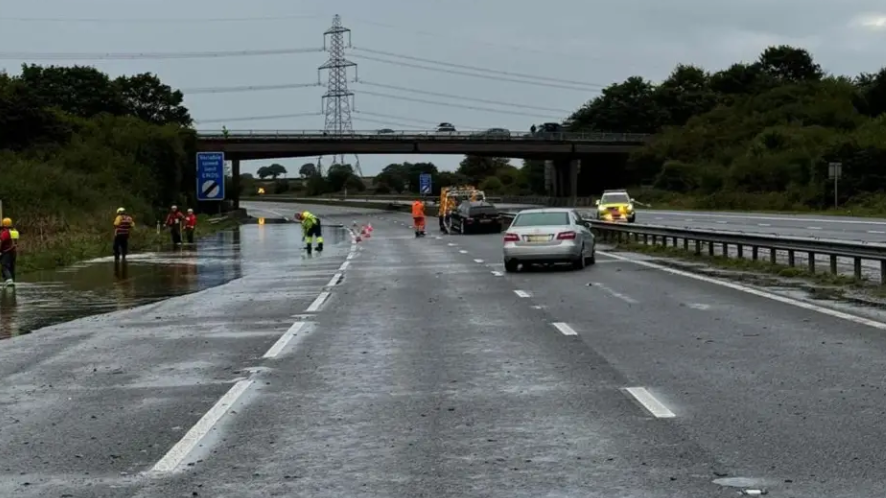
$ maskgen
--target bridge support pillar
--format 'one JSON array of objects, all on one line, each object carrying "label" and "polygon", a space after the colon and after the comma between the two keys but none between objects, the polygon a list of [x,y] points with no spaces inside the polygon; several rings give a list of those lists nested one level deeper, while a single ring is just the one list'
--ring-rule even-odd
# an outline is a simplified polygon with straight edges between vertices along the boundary
[{"label": "bridge support pillar", "polygon": [[235,210],[239,209],[240,185],[240,158],[231,158],[232,170],[232,182],[231,180],[232,191],[230,196],[232,203],[232,208]]},{"label": "bridge support pillar", "polygon": [[545,177],[547,185],[547,190],[553,198],[569,198],[571,206],[575,204],[577,196],[577,190],[578,174],[580,170],[580,160],[576,159],[567,159],[563,160],[545,160]]}]

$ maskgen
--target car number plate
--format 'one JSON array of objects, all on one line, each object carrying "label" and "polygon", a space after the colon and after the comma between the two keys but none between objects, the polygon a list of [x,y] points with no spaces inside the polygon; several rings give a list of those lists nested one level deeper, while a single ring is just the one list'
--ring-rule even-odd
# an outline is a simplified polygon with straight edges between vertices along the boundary
[{"label": "car number plate", "polygon": [[538,235],[536,236],[528,236],[527,238],[529,242],[545,242],[548,240],[548,236]]},{"label": "car number plate", "polygon": [[493,220],[489,219],[482,219],[481,218],[480,223],[489,223]]}]

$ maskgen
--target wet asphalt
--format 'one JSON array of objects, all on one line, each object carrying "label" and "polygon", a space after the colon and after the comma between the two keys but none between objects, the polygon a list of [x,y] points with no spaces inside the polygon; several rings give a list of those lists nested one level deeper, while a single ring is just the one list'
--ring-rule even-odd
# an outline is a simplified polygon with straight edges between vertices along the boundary
[{"label": "wet asphalt", "polygon": [[[815,238],[876,243],[886,243],[886,219],[882,218],[842,216],[834,216],[811,214],[719,212],[713,211],[679,211],[638,208],[636,220],[637,224],[644,224],[703,230],[740,232],[758,235],[774,235],[788,237]],[[497,207],[508,212],[517,212],[522,209],[540,207],[524,204],[499,203]],[[593,211],[593,208],[576,208],[581,212]],[[394,201],[407,205],[409,201]]]},{"label": "wet asphalt", "polygon": [[[882,330],[719,285],[661,271],[628,254],[599,251],[597,264],[582,271],[554,270],[502,274],[500,235],[413,237],[406,215],[309,205],[326,223],[327,251],[309,258],[302,253],[299,228],[291,224],[246,225],[240,229],[240,277],[195,292],[128,309],[57,325],[2,342],[0,349],[0,496],[136,497],[201,496],[209,497],[332,496],[659,497],[736,496],[738,490],[767,488],[769,496],[838,497],[883,495],[886,345]],[[172,469],[157,469],[177,443],[230,391],[241,394]],[[625,389],[644,387],[673,417],[659,418]],[[372,237],[353,246],[347,233],[331,224],[373,224]],[[292,203],[245,206],[273,217],[294,211]],[[274,344],[293,329],[285,346]]]}]

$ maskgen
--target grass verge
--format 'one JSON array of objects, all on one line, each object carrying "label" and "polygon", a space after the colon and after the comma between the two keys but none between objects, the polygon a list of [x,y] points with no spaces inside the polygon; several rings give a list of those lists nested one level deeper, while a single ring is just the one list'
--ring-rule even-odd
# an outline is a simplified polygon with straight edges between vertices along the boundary
[{"label": "grass verge", "polygon": [[[50,237],[45,237],[40,233],[22,233],[16,271],[20,274],[38,271],[54,270],[84,260],[105,256],[112,254],[113,233],[109,229],[102,232],[94,230],[81,230],[74,227],[63,232],[56,232]],[[169,233],[163,230],[157,235],[155,226],[139,225],[130,237],[130,253],[135,253],[156,250],[170,243]],[[199,215],[196,236],[200,238],[240,225],[239,221],[233,218],[211,218],[205,215]]]}]

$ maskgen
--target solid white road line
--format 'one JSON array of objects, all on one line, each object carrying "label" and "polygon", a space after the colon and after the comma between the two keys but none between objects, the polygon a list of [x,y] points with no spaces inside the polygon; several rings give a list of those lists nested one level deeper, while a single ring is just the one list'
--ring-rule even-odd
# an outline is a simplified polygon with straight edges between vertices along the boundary
[{"label": "solid white road line", "polygon": [[572,336],[578,336],[577,332],[573,329],[567,324],[563,322],[555,322],[551,324],[560,331],[563,335]]},{"label": "solid white road line", "polygon": [[886,234],[886,231],[880,231],[872,230],[868,230],[867,233],[872,234]]},{"label": "solid white road line", "polygon": [[338,281],[342,276],[342,273],[336,273],[325,286],[326,287],[331,287],[337,285]]},{"label": "solid white road line", "polygon": [[346,261],[342,263],[338,270],[341,271],[345,271],[348,267],[350,263],[349,261]]},{"label": "solid white road line", "polygon": [[525,291],[521,290],[514,290],[514,292],[518,297],[525,298],[529,298],[530,296],[530,294]]},{"label": "solid white road line", "polygon": [[482,259],[474,259],[474,262],[480,264],[484,263],[484,260]]},{"label": "solid white road line", "polygon": [[[829,219],[825,218],[785,217],[787,216],[765,216],[745,214],[740,214],[736,215],[730,214],[715,214],[693,213],[694,218],[717,218],[770,221],[788,221],[792,222],[803,221],[826,224],[830,223],[843,225],[848,224],[886,225],[886,221],[848,219],[838,216],[834,216]],[[684,213],[673,212],[666,215],[678,216]]]},{"label": "solid white road line", "polygon": [[783,296],[735,283],[671,268],[646,261],[639,260],[597,250],[597,253],[617,259],[634,262],[639,265],[669,273],[729,288],[738,291],[816,312],[833,317],[843,319],[855,323],[872,327],[881,330],[886,330],[886,323],[881,322],[839,311]]},{"label": "solid white road line", "polygon": [[624,294],[618,292],[608,287],[603,284],[597,283],[593,283],[592,285],[601,289],[609,294],[630,304],[639,304],[638,301]]},{"label": "solid white road line", "polygon": [[299,331],[304,327],[307,322],[301,321],[297,321],[280,337],[262,357],[263,358],[274,358],[279,355],[286,346]]},{"label": "solid white road line", "polygon": [[820,227],[805,227],[809,230],[822,230],[822,228]]},{"label": "solid white road line", "polygon": [[253,384],[253,380],[246,379],[237,382],[219,400],[188,432],[188,433],[159,460],[152,469],[155,472],[173,472],[194,448],[198,445],[200,441],[218,422],[228,410],[246,391]]},{"label": "solid white road line", "polygon": [[631,395],[656,418],[674,418],[676,415],[665,406],[643,387],[633,387],[624,389]]},{"label": "solid white road line", "polygon": [[765,227],[771,227],[771,224],[760,223],[762,224],[758,224],[758,226]]},{"label": "solid white road line", "polygon": [[329,292],[321,292],[309,306],[305,311],[307,313],[313,313],[319,310],[330,294]]},{"label": "solid white road line", "polygon": [[710,309],[710,305],[701,303],[689,303],[685,305],[691,309],[702,310],[708,310]]}]

